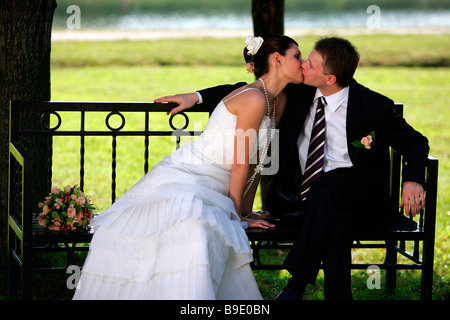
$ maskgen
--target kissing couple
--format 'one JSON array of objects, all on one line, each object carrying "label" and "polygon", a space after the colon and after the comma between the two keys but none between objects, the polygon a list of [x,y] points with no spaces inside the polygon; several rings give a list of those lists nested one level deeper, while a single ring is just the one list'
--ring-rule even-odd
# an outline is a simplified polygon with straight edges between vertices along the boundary
[{"label": "kissing couple", "polygon": [[[423,191],[425,166],[429,141],[394,112],[392,100],[357,83],[353,78],[359,59],[358,51],[348,40],[334,37],[320,39],[305,62],[296,41],[284,35],[272,35],[265,37],[249,37],[244,48],[244,61],[257,78],[255,82],[219,86],[190,93],[159,98],[154,102],[176,102],[180,105],[171,111],[175,113],[201,102],[215,107],[205,129],[198,139],[165,157],[108,209],[90,222],[96,229],[74,299],[171,299],[188,300],[199,299],[256,300],[262,298],[250,266],[252,256],[245,228],[273,228],[272,217],[283,219],[287,214],[301,212],[299,236],[285,261],[285,266],[292,276],[287,286],[276,299],[301,300],[307,283],[313,283],[322,262],[325,275],[325,295],[327,299],[350,299],[351,232],[355,225],[373,225],[373,214],[387,222],[397,219],[398,212],[389,196],[389,146],[402,153],[407,164],[403,173],[403,188],[401,204],[411,215],[417,214],[425,202]],[[279,129],[279,170],[272,176],[265,201],[268,212],[254,213],[252,207],[264,160],[270,145],[271,131]],[[240,143],[236,132],[258,132]]]}]

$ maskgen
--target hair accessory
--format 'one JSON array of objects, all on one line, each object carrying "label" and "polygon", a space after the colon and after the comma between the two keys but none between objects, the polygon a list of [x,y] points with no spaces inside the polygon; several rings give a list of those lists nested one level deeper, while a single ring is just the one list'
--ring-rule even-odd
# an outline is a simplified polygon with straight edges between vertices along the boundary
[{"label": "hair accessory", "polygon": [[264,39],[258,36],[259,37],[256,37],[248,36],[246,40],[245,41],[246,46],[247,44],[248,55],[255,55],[258,51],[264,41]]},{"label": "hair accessory", "polygon": [[250,73],[254,73],[255,69],[254,63],[252,62],[248,62],[247,65],[247,72]]}]

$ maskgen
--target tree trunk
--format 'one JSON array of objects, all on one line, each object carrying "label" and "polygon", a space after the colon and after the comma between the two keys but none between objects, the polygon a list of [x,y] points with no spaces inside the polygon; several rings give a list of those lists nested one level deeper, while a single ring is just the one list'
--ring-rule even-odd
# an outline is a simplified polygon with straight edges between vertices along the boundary
[{"label": "tree trunk", "polygon": [[[7,208],[7,181],[8,177],[9,107],[8,101],[12,100],[23,101],[50,101],[50,67],[51,33],[53,18],[56,5],[56,0],[0,0],[0,7],[0,222],[1,228],[0,249],[6,244]],[[33,202],[37,200],[50,190],[50,144],[48,139],[34,137],[21,142],[34,160],[34,180],[32,184]],[[21,121],[27,128],[32,129],[41,125],[41,121],[36,113]]]},{"label": "tree trunk", "polygon": [[[252,12],[254,31],[254,36],[263,36],[273,34],[284,34],[284,0],[252,0]],[[267,194],[270,177],[266,175],[262,175],[260,183],[262,199],[264,199]],[[263,200],[262,207],[262,211],[267,209]]]},{"label": "tree trunk", "polygon": [[252,13],[254,29],[254,36],[263,36],[272,34],[276,33],[280,34],[284,34],[284,0],[252,0]]}]

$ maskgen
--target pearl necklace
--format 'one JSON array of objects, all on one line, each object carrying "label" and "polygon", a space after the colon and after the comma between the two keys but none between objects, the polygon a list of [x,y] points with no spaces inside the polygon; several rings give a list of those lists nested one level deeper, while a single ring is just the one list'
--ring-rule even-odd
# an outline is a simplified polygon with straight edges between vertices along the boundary
[{"label": "pearl necklace", "polygon": [[267,116],[269,116],[270,122],[270,128],[268,132],[265,145],[260,153],[260,157],[258,165],[256,166],[252,175],[247,181],[245,190],[242,197],[244,197],[250,189],[256,177],[256,175],[262,171],[264,165],[264,161],[267,155],[271,140],[271,133],[275,128],[275,121],[276,107],[278,102],[278,98],[274,101],[274,105],[272,115],[270,118],[270,102],[268,96],[267,90],[263,79],[259,78],[258,80],[262,83],[267,106]]}]

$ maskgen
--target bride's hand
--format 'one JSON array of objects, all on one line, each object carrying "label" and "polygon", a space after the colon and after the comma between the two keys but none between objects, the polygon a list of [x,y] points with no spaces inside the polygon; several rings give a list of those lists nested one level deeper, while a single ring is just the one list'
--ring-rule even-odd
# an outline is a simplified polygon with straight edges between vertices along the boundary
[{"label": "bride's hand", "polygon": [[248,225],[248,228],[261,228],[266,229],[273,228],[276,226],[266,220],[258,219],[245,219]]},{"label": "bride's hand", "polygon": [[181,111],[189,108],[193,106],[199,101],[199,96],[195,93],[187,93],[185,94],[180,94],[169,96],[165,96],[154,100],[154,102],[158,103],[167,102],[173,102],[178,103],[178,106],[174,108],[169,112],[166,114],[170,114],[169,113],[173,115]]}]

